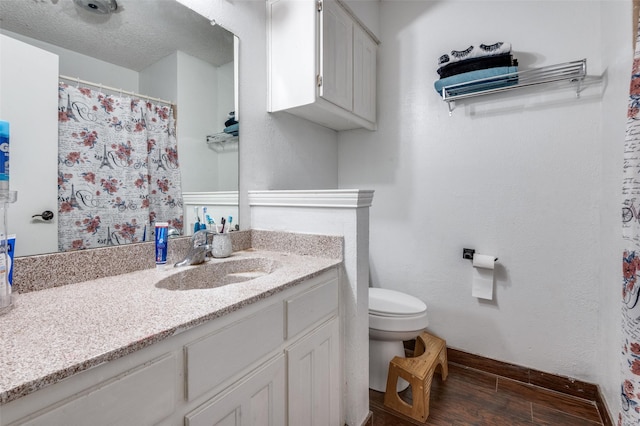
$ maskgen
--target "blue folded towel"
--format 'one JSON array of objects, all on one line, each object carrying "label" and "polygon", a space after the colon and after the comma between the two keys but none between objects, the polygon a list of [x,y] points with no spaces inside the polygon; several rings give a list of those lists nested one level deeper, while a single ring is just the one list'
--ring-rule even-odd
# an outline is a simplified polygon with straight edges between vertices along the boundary
[{"label": "blue folded towel", "polygon": [[224,130],[225,133],[231,133],[239,131],[239,123],[236,123],[226,127]]},{"label": "blue folded towel", "polygon": [[442,96],[442,91],[443,87],[458,84],[470,82],[475,80],[488,79],[481,82],[476,83],[472,85],[465,85],[448,90],[448,95],[458,95],[468,93],[472,93],[478,91],[514,85],[518,82],[517,76],[513,75],[511,76],[507,75],[518,71],[517,67],[513,66],[511,67],[497,67],[463,73],[440,79],[434,83],[435,90]]}]

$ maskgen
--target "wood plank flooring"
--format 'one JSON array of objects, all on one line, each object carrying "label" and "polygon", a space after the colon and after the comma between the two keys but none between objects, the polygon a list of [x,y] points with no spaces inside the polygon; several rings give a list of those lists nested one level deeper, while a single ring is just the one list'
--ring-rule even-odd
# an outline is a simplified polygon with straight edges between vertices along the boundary
[{"label": "wood plank flooring", "polygon": [[[449,377],[443,382],[439,374],[435,375],[432,384],[430,402],[430,414],[426,423],[421,423],[385,408],[383,404],[383,393],[370,390],[370,408],[373,414],[370,425],[377,426],[396,426],[431,425],[442,426],[483,425],[547,425],[582,426],[609,425],[611,421],[602,420],[596,403],[591,400],[547,389],[529,382],[521,381],[454,363],[449,360]],[[409,388],[402,396],[411,399]]]}]

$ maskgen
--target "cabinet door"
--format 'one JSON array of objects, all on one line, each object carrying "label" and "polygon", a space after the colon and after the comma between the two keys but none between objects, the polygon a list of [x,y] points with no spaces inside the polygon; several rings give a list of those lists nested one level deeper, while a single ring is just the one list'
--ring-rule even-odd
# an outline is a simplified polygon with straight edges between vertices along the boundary
[{"label": "cabinet door", "polygon": [[338,319],[333,319],[312,333],[303,338],[287,350],[288,374],[288,407],[289,425],[302,426],[311,425],[340,425],[340,401],[341,395],[340,388],[341,367],[339,341],[339,326]]},{"label": "cabinet door", "polygon": [[326,100],[351,112],[353,105],[353,20],[342,7],[333,0],[323,0],[322,21],[322,33],[320,51],[322,84],[319,89],[319,95]]},{"label": "cabinet door", "polygon": [[376,122],[376,67],[377,45],[365,31],[360,26],[354,25],[354,36],[353,91],[353,112],[359,116],[372,122]]},{"label": "cabinet door", "polygon": [[267,364],[238,382],[185,417],[185,426],[280,426],[285,425],[285,366],[284,355],[281,354]]}]

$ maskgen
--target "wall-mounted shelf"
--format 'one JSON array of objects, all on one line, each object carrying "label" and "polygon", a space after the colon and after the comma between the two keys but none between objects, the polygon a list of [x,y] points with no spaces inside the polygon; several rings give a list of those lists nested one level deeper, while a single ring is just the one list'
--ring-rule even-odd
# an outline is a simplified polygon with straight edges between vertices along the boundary
[{"label": "wall-mounted shelf", "polygon": [[494,77],[485,78],[442,87],[442,99],[448,104],[450,116],[453,110],[452,103],[457,100],[513,90],[521,88],[565,81],[576,84],[576,96],[579,97],[580,85],[586,75],[586,59],[574,61],[532,69],[525,70]]},{"label": "wall-mounted shelf", "polygon": [[220,132],[212,135],[208,135],[206,139],[208,146],[216,152],[218,153],[223,152],[231,152],[238,151],[238,147],[239,137],[224,132]]}]

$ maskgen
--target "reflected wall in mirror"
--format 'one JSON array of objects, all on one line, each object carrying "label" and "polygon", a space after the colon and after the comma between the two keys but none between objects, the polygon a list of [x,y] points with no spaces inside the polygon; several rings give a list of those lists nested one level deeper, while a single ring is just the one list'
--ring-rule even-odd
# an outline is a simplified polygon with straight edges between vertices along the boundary
[{"label": "reflected wall in mirror", "polygon": [[[191,235],[197,216],[203,222],[202,207],[217,222],[232,215],[234,224],[238,223],[238,145],[237,112],[237,64],[234,59],[238,41],[231,33],[174,0],[117,0],[117,10],[106,14],[93,13],[81,8],[72,0],[1,0],[0,8],[0,118],[11,123],[11,189],[18,191],[18,201],[9,207],[8,232],[16,234],[16,256],[57,252],[59,219],[58,194],[58,84],[62,81],[70,86],[87,87],[110,96],[125,96],[124,91],[167,100],[174,104],[176,120],[176,135],[182,183],[184,234]],[[46,221],[40,215],[47,210],[55,212],[54,219]],[[104,239],[115,243],[127,241],[117,237]],[[126,209],[121,209],[120,215],[126,216]]]}]

